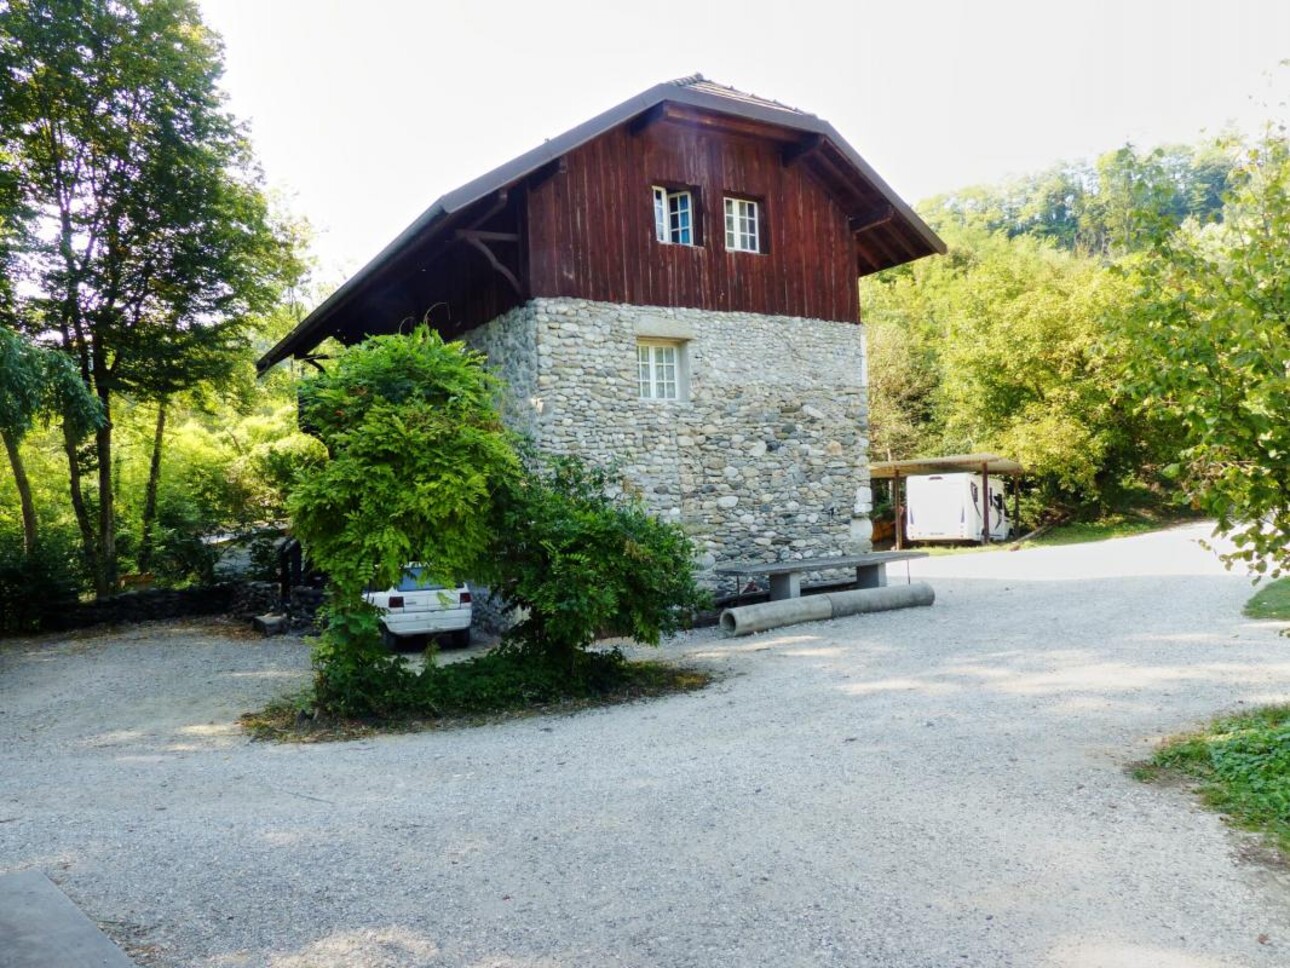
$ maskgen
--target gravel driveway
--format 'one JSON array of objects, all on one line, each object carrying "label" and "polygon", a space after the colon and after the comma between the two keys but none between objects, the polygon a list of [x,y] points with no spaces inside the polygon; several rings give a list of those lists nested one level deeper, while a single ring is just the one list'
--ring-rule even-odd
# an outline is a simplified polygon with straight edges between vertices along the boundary
[{"label": "gravel driveway", "polygon": [[1057,968],[1199,968],[1290,964],[1290,877],[1182,791],[1145,787],[1124,772],[1157,738],[1240,704],[1290,700],[1290,641],[1239,615],[1251,588],[1196,545],[1200,526],[1096,545],[932,559],[911,565],[938,590],[934,608],[855,617],[729,641],[708,630],[674,641],[664,653],[719,672],[719,683],[702,692],[648,703],[473,729],[310,746],[249,743],[232,723],[237,714],[304,680],[308,656],[299,640],[231,638],[209,625],[156,625],[118,634],[0,644],[0,871],[42,869],[144,965],[297,968],[641,966],[1053,966]]}]

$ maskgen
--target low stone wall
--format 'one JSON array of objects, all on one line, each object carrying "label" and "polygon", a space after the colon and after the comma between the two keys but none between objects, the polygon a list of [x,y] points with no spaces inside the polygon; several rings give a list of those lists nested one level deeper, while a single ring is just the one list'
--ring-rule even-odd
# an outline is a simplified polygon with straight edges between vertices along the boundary
[{"label": "low stone wall", "polygon": [[228,612],[230,616],[242,620],[249,621],[255,617],[261,615],[279,612],[283,609],[279,583],[264,581],[249,581],[241,583],[235,587]]},{"label": "low stone wall", "polygon": [[165,619],[222,614],[229,612],[233,599],[235,586],[230,583],[200,588],[184,589],[153,589],[121,594],[97,601],[77,604],[50,618],[48,625],[49,630],[67,630],[107,624],[126,624]]},{"label": "low stone wall", "polygon": [[318,611],[324,601],[324,593],[322,589],[306,586],[297,586],[292,589],[287,611],[293,629],[311,632],[318,630],[316,619]]}]

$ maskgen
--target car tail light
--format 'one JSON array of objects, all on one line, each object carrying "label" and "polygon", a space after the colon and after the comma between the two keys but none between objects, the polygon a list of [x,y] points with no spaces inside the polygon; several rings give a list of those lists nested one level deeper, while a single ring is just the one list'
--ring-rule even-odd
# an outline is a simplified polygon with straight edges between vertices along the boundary
[{"label": "car tail light", "polygon": [[390,596],[388,603],[388,608],[400,608],[404,607],[404,597],[400,596]]},{"label": "car tail light", "polygon": [[459,596],[459,603],[463,605],[466,604],[470,604],[472,600],[471,593],[467,591],[465,592],[461,592]]}]

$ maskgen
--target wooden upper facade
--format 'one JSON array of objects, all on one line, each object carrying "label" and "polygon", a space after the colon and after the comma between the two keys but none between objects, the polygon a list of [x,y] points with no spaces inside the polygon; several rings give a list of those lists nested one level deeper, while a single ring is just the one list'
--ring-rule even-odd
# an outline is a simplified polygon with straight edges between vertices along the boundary
[{"label": "wooden upper facade", "polygon": [[827,123],[805,113],[695,78],[659,85],[441,199],[259,361],[262,370],[289,356],[305,357],[327,336],[348,344],[426,317],[450,339],[534,297],[575,297],[617,303],[763,313],[854,322],[859,318],[856,278],[945,249],[940,241]]}]

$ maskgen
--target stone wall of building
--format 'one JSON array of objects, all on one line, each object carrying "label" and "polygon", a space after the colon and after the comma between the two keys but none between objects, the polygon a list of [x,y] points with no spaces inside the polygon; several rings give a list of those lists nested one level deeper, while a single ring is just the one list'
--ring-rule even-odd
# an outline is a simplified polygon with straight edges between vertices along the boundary
[{"label": "stone wall of building", "polygon": [[529,303],[511,310],[466,334],[463,341],[488,357],[491,369],[504,379],[507,389],[502,412],[509,426],[530,438],[536,438],[536,422],[542,409],[536,404],[538,381],[538,362],[535,315]]},{"label": "stone wall of building", "polygon": [[[618,462],[628,486],[637,488],[653,511],[688,528],[701,551],[701,573],[720,562],[741,559],[768,561],[842,554],[870,550],[867,408],[863,332],[861,325],[791,317],[609,304],[573,299],[536,299],[473,331],[468,340],[484,352],[510,387],[507,418],[546,451]],[[674,340],[681,349],[687,399],[658,401],[639,398],[636,347],[638,339]]]}]

